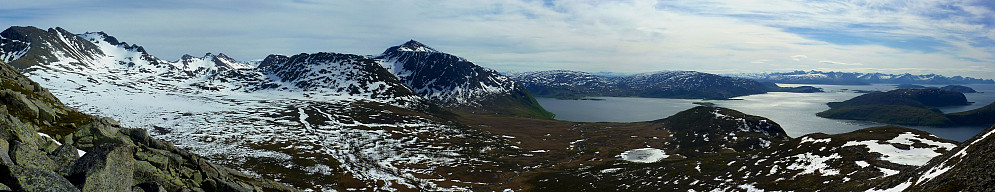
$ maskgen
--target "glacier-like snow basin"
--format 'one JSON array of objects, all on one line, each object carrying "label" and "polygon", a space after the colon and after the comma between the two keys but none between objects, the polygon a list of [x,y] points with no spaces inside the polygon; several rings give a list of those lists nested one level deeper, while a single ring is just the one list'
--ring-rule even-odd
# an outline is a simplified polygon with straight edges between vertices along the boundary
[{"label": "glacier-like snow basin", "polygon": [[670,157],[664,151],[660,149],[650,148],[642,148],[640,149],[633,149],[622,153],[618,156],[622,160],[638,163],[650,163],[657,162],[665,158]]}]

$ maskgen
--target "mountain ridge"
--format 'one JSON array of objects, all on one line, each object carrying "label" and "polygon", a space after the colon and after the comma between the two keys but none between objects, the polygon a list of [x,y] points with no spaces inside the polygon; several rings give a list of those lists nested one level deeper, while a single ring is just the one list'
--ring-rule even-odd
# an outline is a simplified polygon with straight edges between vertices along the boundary
[{"label": "mountain ridge", "polygon": [[995,80],[989,79],[980,79],[976,78],[959,76],[949,77],[934,74],[922,75],[915,75],[907,73],[901,74],[868,73],[850,72],[836,72],[832,71],[828,72],[811,70],[811,71],[778,72],[770,73],[738,74],[726,74],[731,76],[778,83],[801,84],[825,84],[848,85],[881,84],[983,84],[995,84]]},{"label": "mountain ridge", "polygon": [[529,92],[539,96],[568,99],[603,96],[614,97],[640,97],[663,98],[700,99],[729,99],[734,97],[771,92],[821,92],[816,88],[812,87],[790,88],[779,87],[775,84],[766,84],[751,80],[692,71],[666,71],[607,77],[579,71],[559,70],[539,71],[513,74],[512,78],[521,83]]}]

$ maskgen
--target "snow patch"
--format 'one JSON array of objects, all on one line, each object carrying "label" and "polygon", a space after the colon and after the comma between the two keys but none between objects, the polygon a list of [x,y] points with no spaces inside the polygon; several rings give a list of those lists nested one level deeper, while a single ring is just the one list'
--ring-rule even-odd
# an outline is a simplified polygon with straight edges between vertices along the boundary
[{"label": "snow patch", "polygon": [[624,152],[618,156],[623,160],[631,162],[642,163],[651,163],[659,161],[670,156],[660,149],[650,148],[642,148],[640,149],[635,149]]},{"label": "snow patch", "polygon": [[[910,132],[906,132],[890,140],[880,143],[876,140],[858,141],[850,141],[843,145],[843,147],[852,146],[864,146],[870,150],[870,152],[874,152],[882,154],[882,160],[905,165],[912,165],[919,166],[923,165],[933,158],[942,154],[936,151],[943,149],[948,150],[957,146],[954,144],[948,143],[944,143],[916,137],[918,136]],[[927,148],[917,148],[911,145],[917,141],[931,146]],[[897,148],[893,144],[903,145],[908,146],[908,149]]]}]

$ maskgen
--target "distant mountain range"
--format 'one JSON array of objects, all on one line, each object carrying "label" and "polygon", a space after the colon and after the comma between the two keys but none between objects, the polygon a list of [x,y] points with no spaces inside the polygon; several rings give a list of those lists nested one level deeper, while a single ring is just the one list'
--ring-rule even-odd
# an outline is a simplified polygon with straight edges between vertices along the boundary
[{"label": "distant mountain range", "polygon": [[761,81],[778,83],[801,84],[825,84],[848,85],[879,84],[942,84],[946,85],[955,84],[995,84],[992,79],[982,79],[958,76],[949,77],[933,74],[924,75],[900,74],[867,73],[847,72],[800,71],[799,71],[792,72],[728,74],[729,76],[745,78]]},{"label": "distant mountain range", "polygon": [[585,72],[561,70],[542,71],[511,74],[512,79],[523,84],[532,94],[543,97],[566,98],[595,97],[599,96],[616,97],[682,98],[693,99],[726,99],[740,96],[765,93],[771,91],[798,92],[814,92],[821,91],[812,87],[798,89],[782,88],[772,84],[767,84],[752,80],[691,71],[669,71],[620,76],[603,76]]}]

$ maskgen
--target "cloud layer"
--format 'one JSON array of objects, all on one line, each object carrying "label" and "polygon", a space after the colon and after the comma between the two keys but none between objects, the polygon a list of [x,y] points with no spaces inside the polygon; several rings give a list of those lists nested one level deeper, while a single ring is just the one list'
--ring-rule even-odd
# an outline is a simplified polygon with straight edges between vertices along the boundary
[{"label": "cloud layer", "polygon": [[664,70],[694,70],[717,73],[758,72],[817,69],[846,71],[932,73],[995,78],[995,3],[985,0],[860,1],[728,0],[698,1],[543,1],[530,0],[346,1],[191,1],[152,2],[99,0],[93,1],[34,1],[0,0],[0,25],[31,25],[43,28],[60,26],[75,32],[104,31],[123,40],[142,45],[155,55],[173,60],[184,54],[200,55],[204,52],[222,52],[242,60],[258,59],[270,54],[289,54],[324,51],[376,55],[388,47],[414,38],[439,50],[465,57],[482,65],[502,71],[519,71],[565,69],[589,71],[642,72]]}]

